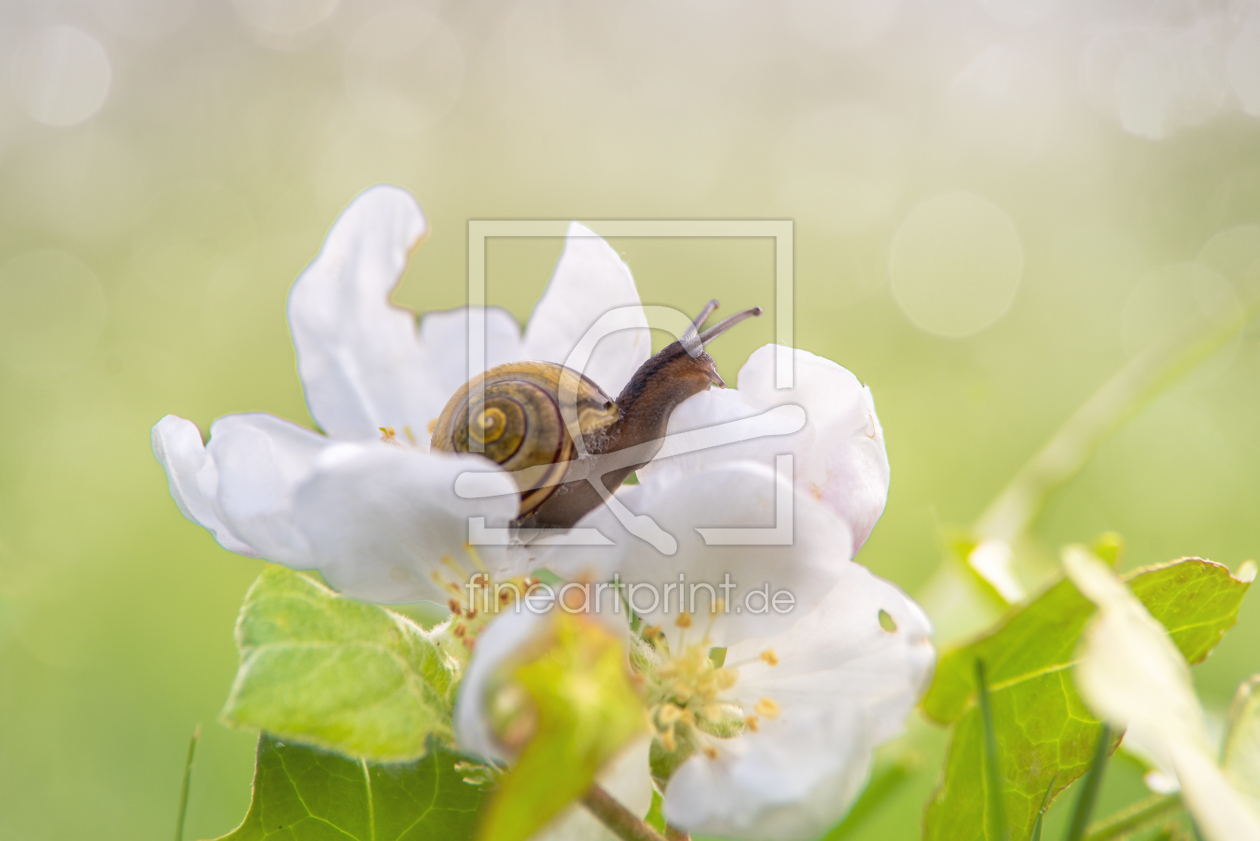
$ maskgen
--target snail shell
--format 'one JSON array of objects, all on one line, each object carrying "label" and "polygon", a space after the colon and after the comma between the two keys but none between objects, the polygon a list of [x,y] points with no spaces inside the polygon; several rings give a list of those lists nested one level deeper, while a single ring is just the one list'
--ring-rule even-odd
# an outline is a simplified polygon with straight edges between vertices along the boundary
[{"label": "snail shell", "polygon": [[519,517],[527,515],[557,491],[571,461],[579,455],[560,409],[559,395],[575,395],[577,422],[589,447],[621,416],[616,403],[594,381],[557,363],[528,361],[504,364],[491,369],[462,386],[447,403],[434,427],[431,449],[450,452],[478,452],[513,473],[521,493]]}]

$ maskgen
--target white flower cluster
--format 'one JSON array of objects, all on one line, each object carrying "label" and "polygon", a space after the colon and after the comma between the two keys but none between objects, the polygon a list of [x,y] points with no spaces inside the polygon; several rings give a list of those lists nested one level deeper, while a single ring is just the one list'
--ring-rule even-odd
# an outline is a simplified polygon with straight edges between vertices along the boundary
[{"label": "white flower cluster", "polygon": [[[889,475],[882,433],[869,392],[850,372],[828,360],[794,349],[795,386],[774,388],[775,346],[758,349],[739,373],[738,389],[710,390],[682,403],[668,426],[705,445],[682,456],[664,453],[615,496],[625,509],[652,520],[677,541],[671,555],[634,536],[608,506],[598,507],[578,523],[609,538],[602,546],[469,546],[469,519],[507,530],[517,512],[513,477],[479,456],[430,452],[429,432],[448,399],[468,378],[469,310],[427,313],[419,322],[387,301],[428,224],[414,200],[399,188],[377,187],[362,194],[337,221],[321,252],[292,287],[289,318],[308,407],[325,436],[263,413],[218,419],[205,446],[193,422],[169,415],[153,428],[154,448],[181,511],[229,550],[320,573],[331,585],[351,596],[384,603],[458,598],[475,574],[501,579],[545,567],[571,580],[734,582],[792,593],[791,611],[741,611],[715,597],[684,607],[668,600],[641,615],[644,635],[631,638],[624,613],[602,615],[625,639],[640,674],[656,747],[679,758],[663,792],[665,818],[684,831],[744,838],[791,839],[815,836],[841,818],[866,780],[874,747],[897,733],[931,678],[935,658],[927,616],[907,595],[851,561],[884,510]],[[612,307],[641,307],[630,270],[604,241],[575,222],[547,290],[522,334],[506,311],[485,309],[486,367],[517,360],[564,361],[598,318]],[[488,679],[528,647],[549,616],[507,611],[490,621],[477,639],[458,700],[457,727],[465,751],[511,762],[510,750],[497,743],[486,712]],[[610,394],[617,393],[651,352],[647,320],[600,341],[584,373]],[[709,545],[697,529],[763,526],[785,494],[793,504],[791,545]],[[642,815],[651,801],[645,742],[624,753],[605,773],[609,790]],[[786,436],[767,409],[792,403],[805,409],[804,427]],[[768,436],[731,443],[719,426],[732,421],[767,424]],[[495,496],[462,497],[454,491],[458,475],[477,471]],[[549,832],[590,838],[589,815],[561,819]],[[788,453],[797,469],[791,479],[776,472],[775,457]]]}]

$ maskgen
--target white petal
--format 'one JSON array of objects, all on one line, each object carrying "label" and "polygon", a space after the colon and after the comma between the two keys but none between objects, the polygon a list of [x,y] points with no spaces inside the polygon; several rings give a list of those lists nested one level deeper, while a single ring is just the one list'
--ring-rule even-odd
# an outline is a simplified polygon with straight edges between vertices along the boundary
[{"label": "white petal", "polygon": [[1065,569],[1076,587],[1100,609],[1087,628],[1081,661],[1073,675],[1084,698],[1094,712],[1118,728],[1127,725],[1125,744],[1136,743],[1143,754],[1151,755],[1161,767],[1176,773],[1184,801],[1206,841],[1260,841],[1260,813],[1255,802],[1241,794],[1217,765],[1205,731],[1203,712],[1192,689],[1187,663],[1164,629],[1105,564],[1081,549],[1069,549],[1064,556]]},{"label": "white petal", "polygon": [[[634,742],[611,761],[595,778],[599,785],[636,816],[646,816],[652,801],[652,786],[649,767],[650,738],[644,737]],[[574,804],[566,809],[542,830],[530,837],[530,841],[616,841],[619,837],[608,829],[582,805]]]},{"label": "white petal", "polygon": [[301,569],[314,567],[308,561],[309,548],[292,520],[293,498],[298,487],[309,477],[318,453],[333,444],[328,439],[290,422],[262,413],[225,416],[214,423],[206,450],[218,473],[216,505],[223,522],[239,537],[257,550],[260,557]]},{"label": "white petal", "polygon": [[624,317],[632,329],[619,330],[600,340],[589,360],[581,370],[609,394],[616,396],[651,353],[651,337],[631,271],[606,241],[581,224],[572,222],[568,230],[564,249],[545,293],[536,306],[528,322],[522,350],[523,358],[565,364],[578,343],[604,314],[618,307],[634,308]]},{"label": "white petal", "polygon": [[1260,809],[1255,801],[1248,799],[1232,786],[1229,780],[1208,754],[1189,746],[1173,745],[1173,762],[1182,786],[1182,797],[1205,841],[1260,841]]},{"label": "white petal", "polygon": [[1260,675],[1254,675],[1241,684],[1231,705],[1228,731],[1225,746],[1224,767],[1236,785],[1254,799],[1260,800]]},{"label": "white petal", "polygon": [[[506,528],[518,508],[514,484],[508,475],[480,457],[421,452],[379,444],[344,444],[322,453],[310,477],[297,491],[294,500],[294,521],[307,543],[310,559],[333,587],[348,595],[375,602],[442,601],[452,595],[437,585],[432,577],[435,570],[449,579],[458,574],[447,568],[452,561],[465,571],[460,584],[477,571],[467,551],[470,518],[483,517],[487,528]],[[489,481],[499,482],[499,496],[488,499],[462,499],[453,491],[457,475],[471,471],[490,473]],[[489,570],[502,566],[505,547],[478,546],[478,558]]]},{"label": "white petal", "polygon": [[541,631],[545,620],[544,616],[522,610],[501,614],[479,634],[470,663],[460,682],[455,712],[456,737],[461,750],[469,755],[506,763],[510,758],[494,738],[486,713],[486,697],[491,680],[503,664]]},{"label": "white petal", "polygon": [[[714,743],[720,753],[716,760],[696,755],[678,771],[665,797],[668,819],[691,832],[745,838],[790,839],[815,837],[842,819],[865,780],[874,747],[900,732],[908,715],[930,682],[935,659],[929,620],[919,606],[894,585],[851,563],[821,606],[777,637],[740,642],[727,650],[726,664],[739,669],[739,680],[728,695],[751,713],[758,700],[769,697],[782,708],[776,720],[762,720],[757,732]],[[891,616],[896,630],[888,631],[879,624],[881,610]],[[772,650],[778,662],[772,667],[759,656]]]},{"label": "white petal", "polygon": [[[476,570],[466,550],[470,517],[484,517],[488,528],[504,528],[517,509],[512,479],[481,458],[425,453],[379,442],[337,443],[270,415],[256,414],[224,417],[214,425],[207,453],[218,472],[216,509],[226,527],[265,558],[298,569],[316,569],[338,590],[350,596],[380,602],[403,602],[424,599],[443,601],[450,596],[431,578],[435,571],[452,581],[456,574],[444,559],[451,559],[470,575]],[[454,493],[455,478],[466,471],[493,472],[501,497],[465,501]],[[478,547],[482,562],[493,568],[503,563],[501,547]]]},{"label": "white petal", "polygon": [[693,833],[743,839],[798,841],[817,837],[841,817],[863,786],[869,771],[872,743],[861,718],[816,708],[803,711],[789,721],[770,722],[758,733],[718,742],[719,758],[712,760],[699,754],[686,762],[675,774],[665,795],[664,810],[667,821]]},{"label": "white petal", "polygon": [[192,422],[173,415],[167,415],[153,427],[151,439],[155,456],[167,473],[171,494],[180,510],[188,519],[210,531],[219,544],[230,551],[253,557],[259,555],[256,550],[231,532],[221,520],[216,509],[218,474],[215,464],[207,455],[198,428]]},{"label": "white petal", "polygon": [[[899,734],[909,713],[931,681],[935,662],[931,622],[920,606],[896,586],[857,564],[848,564],[822,604],[780,635],[771,638],[747,640],[728,648],[726,663],[739,666],[739,680],[729,694],[750,709],[760,698],[770,697],[782,706],[786,717],[795,709],[812,706],[848,710],[866,717],[875,744]],[[779,664],[771,667],[759,657],[763,651],[773,650]],[[890,619],[894,630],[885,630],[880,621],[881,611]]]},{"label": "white petal", "polygon": [[[716,446],[673,458],[665,452],[639,473],[641,478],[662,471],[693,472],[732,459],[755,459],[771,465],[775,454],[794,453],[795,481],[802,490],[813,495],[849,523],[854,535],[854,554],[861,547],[881,515],[886,502],[889,483],[889,469],[883,435],[869,390],[851,373],[834,362],[802,350],[791,350],[796,368],[793,389],[775,389],[775,356],[780,346],[766,345],[754,352],[739,373],[738,390],[710,390],[690,398],[675,410],[668,427],[669,434],[705,428],[762,413],[773,407],[792,403],[805,408],[806,426],[797,433]],[[721,433],[715,429],[709,433],[715,442]]]},{"label": "white petal", "polygon": [[1100,607],[1085,631],[1082,658],[1074,673],[1075,682],[1092,711],[1117,727],[1127,729],[1125,743],[1136,744],[1143,753],[1153,758],[1161,769],[1171,769],[1170,744],[1190,745],[1210,753],[1202,710],[1195,695],[1186,661],[1162,627],[1108,566],[1078,547],[1065,551],[1064,566],[1069,577],[1080,592]]},{"label": "white petal", "polygon": [[[731,462],[700,473],[657,475],[616,495],[632,513],[648,517],[677,543],[676,554],[666,554],[626,530],[609,506],[601,506],[579,522],[577,528],[594,528],[612,541],[610,546],[541,547],[537,559],[568,579],[609,580],[618,572],[637,610],[647,623],[661,625],[674,644],[679,631],[673,623],[682,608],[695,615],[695,630],[690,632],[693,643],[707,630],[712,646],[728,645],[745,638],[769,636],[784,630],[819,604],[850,563],[852,538],[847,526],[811,497],[794,490],[771,469],[753,462]],[[778,494],[792,495],[794,511],[792,545],[706,545],[697,527],[771,529],[775,524]],[[752,591],[785,592],[777,611]],[[727,612],[709,617],[710,592],[726,601]],[[686,586],[686,602],[679,606],[678,582]]]},{"label": "white petal", "polygon": [[432,411],[432,416],[424,419],[422,426],[412,428],[417,436],[427,440],[428,422],[436,420],[446,403],[458,388],[470,380],[468,360],[468,320],[470,315],[484,314],[484,370],[504,363],[521,360],[520,327],[508,311],[498,308],[478,309],[466,307],[448,311],[427,312],[421,320],[419,330],[425,374],[439,394],[446,396]]},{"label": "white petal", "polygon": [[344,211],[329,233],[320,253],[293,285],[287,310],[307,403],[313,417],[332,438],[353,440],[379,437],[379,427],[411,428],[417,437],[447,399],[426,376],[413,314],[389,303],[389,296],[405,269],[409,253],[427,232],[427,221],[413,198],[402,189],[379,185],[364,192]]}]

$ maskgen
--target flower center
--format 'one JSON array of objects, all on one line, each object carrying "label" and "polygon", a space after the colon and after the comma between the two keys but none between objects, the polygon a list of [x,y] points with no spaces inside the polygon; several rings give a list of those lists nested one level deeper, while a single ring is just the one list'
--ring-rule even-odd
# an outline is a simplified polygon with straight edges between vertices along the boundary
[{"label": "flower center", "polygon": [[[713,759],[718,756],[713,740],[732,738],[758,729],[760,719],[773,719],[779,715],[781,707],[771,698],[761,698],[750,711],[729,696],[729,691],[738,683],[739,667],[724,665],[725,649],[709,648],[707,637],[698,644],[682,644],[678,653],[671,653],[658,628],[649,627],[642,631],[643,640],[637,665],[645,678],[646,701],[655,738],[665,753],[673,756],[672,766],[698,751]],[[777,665],[778,659],[772,650],[761,653],[760,660],[771,666]],[[691,625],[689,616],[678,624],[685,629]]]}]

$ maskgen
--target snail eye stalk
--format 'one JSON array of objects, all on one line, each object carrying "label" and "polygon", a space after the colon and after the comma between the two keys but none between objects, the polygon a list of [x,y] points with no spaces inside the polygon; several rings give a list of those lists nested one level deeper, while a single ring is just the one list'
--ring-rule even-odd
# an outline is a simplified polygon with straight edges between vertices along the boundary
[{"label": "snail eye stalk", "polygon": [[702,346],[706,345],[714,339],[741,322],[750,318],[762,315],[763,311],[761,307],[754,307],[731,316],[709,328],[698,336]]}]

